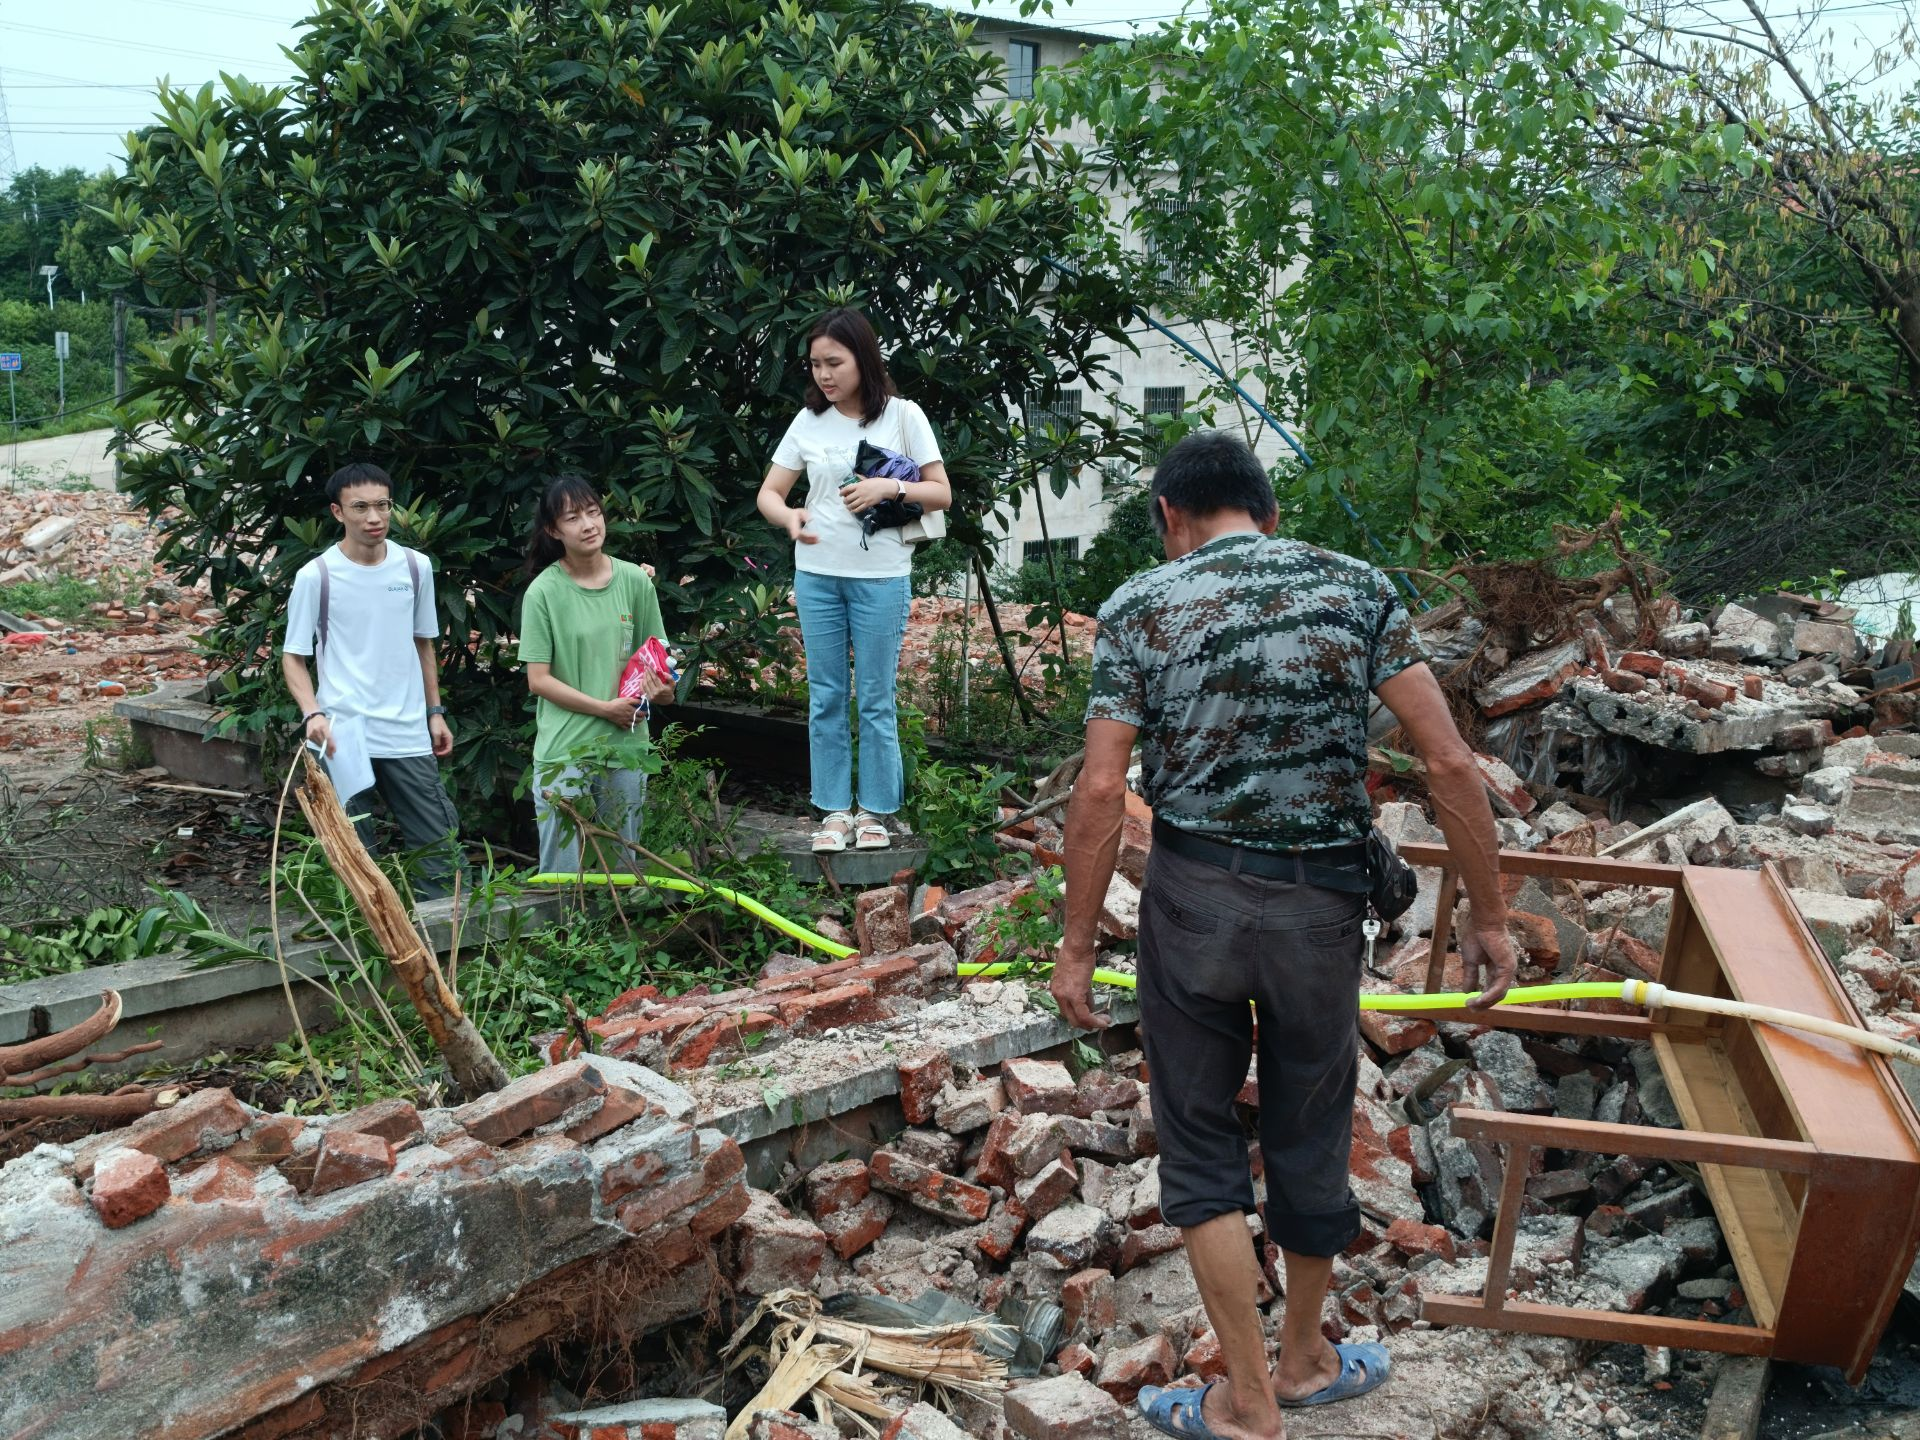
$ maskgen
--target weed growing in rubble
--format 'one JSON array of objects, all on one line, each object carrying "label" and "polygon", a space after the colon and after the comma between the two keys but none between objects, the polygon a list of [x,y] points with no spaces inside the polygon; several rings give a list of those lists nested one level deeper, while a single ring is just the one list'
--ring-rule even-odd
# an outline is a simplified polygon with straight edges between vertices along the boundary
[{"label": "weed growing in rubble", "polygon": [[1064,874],[1058,866],[1033,871],[1033,888],[1017,895],[994,915],[987,929],[985,944],[999,960],[1015,967],[1006,978],[1038,977],[1032,962],[1049,959],[1056,952],[1064,934],[1060,919],[1061,905],[1064,898]]},{"label": "weed growing in rubble", "polygon": [[110,576],[102,584],[64,575],[50,580],[16,582],[0,588],[0,607],[21,614],[28,614],[80,624],[101,624],[106,622],[91,609],[94,604],[126,601],[134,594],[132,588]]}]

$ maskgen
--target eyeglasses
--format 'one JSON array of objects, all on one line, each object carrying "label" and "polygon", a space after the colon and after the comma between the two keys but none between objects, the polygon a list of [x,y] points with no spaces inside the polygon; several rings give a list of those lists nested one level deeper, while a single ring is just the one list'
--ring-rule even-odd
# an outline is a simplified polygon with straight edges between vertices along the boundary
[{"label": "eyeglasses", "polygon": [[393,507],[393,502],[390,499],[372,502],[354,502],[345,507],[348,513],[357,518],[365,518],[369,513],[389,514]]}]

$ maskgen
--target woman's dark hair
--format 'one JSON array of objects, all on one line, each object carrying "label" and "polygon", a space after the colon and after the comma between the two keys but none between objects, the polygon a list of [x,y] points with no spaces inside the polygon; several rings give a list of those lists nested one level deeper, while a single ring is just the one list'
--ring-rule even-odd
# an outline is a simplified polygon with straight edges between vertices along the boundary
[{"label": "woman's dark hair", "polygon": [[563,515],[572,509],[599,508],[602,504],[599,494],[591,482],[578,472],[566,472],[555,477],[547,486],[541,498],[529,540],[525,569],[528,578],[536,576],[565,555],[565,546],[551,531]]},{"label": "woman's dark hair", "polygon": [[1242,439],[1223,431],[1197,431],[1176,442],[1158,462],[1150,490],[1150,511],[1156,531],[1165,534],[1165,518],[1157,501],[1163,497],[1171,506],[1195,517],[1204,517],[1225,510],[1243,510],[1260,524],[1277,514],[1277,499],[1265,468]]},{"label": "woman's dark hair", "polygon": [[[848,349],[853,355],[860,373],[862,425],[870,425],[879,419],[890,397],[897,393],[882,356],[876,334],[863,312],[850,307],[840,307],[827,312],[816,321],[806,337],[809,355],[812,343],[819,338],[830,338]],[[812,379],[810,369],[805,404],[810,411],[818,415],[829,408],[829,402]]]}]

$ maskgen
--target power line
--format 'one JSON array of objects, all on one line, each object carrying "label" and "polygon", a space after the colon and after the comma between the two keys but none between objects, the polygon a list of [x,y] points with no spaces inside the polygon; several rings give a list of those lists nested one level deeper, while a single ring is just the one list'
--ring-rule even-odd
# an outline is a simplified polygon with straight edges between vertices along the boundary
[{"label": "power line", "polygon": [[256,57],[212,56],[203,51],[155,44],[144,41],[123,39],[33,25],[8,20],[0,22],[0,28],[52,38],[64,39],[137,50],[150,53],[163,53],[179,55],[203,61],[210,59],[223,59],[238,65],[251,64]]}]

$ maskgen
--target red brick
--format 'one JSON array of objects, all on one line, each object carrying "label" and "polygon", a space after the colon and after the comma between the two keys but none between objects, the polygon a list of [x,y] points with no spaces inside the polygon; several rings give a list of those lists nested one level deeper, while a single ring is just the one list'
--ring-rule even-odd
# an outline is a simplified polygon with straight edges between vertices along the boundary
[{"label": "red brick", "polygon": [[1761,676],[1751,673],[1742,676],[1742,690],[1747,699],[1760,700],[1764,698],[1764,682]]},{"label": "red brick", "polygon": [[817,1165],[805,1178],[804,1185],[808,1210],[818,1220],[851,1208],[868,1196],[871,1186],[867,1164],[857,1158]]},{"label": "red brick", "polygon": [[1116,859],[1116,871],[1136,885],[1143,885],[1152,843],[1150,821],[1140,819],[1130,814],[1123,819],[1118,855]]},{"label": "red brick", "polygon": [[703,1068],[717,1055],[734,1056],[745,1054],[752,1048],[748,1043],[749,1037],[764,1036],[781,1028],[780,1018],[770,1012],[749,1010],[740,1012],[728,1011],[711,1015],[686,1029],[668,1047],[669,1064],[678,1072]]},{"label": "red brick", "polygon": [[[793,1411],[761,1410],[753,1415],[746,1432],[747,1440],[822,1440],[829,1434],[837,1434]],[[661,1437],[661,1440],[673,1440],[673,1437]],[[654,1440],[653,1436],[643,1440]]]},{"label": "red brick", "polygon": [[502,1145],[558,1118],[583,1101],[605,1094],[606,1083],[589,1058],[580,1058],[521,1077],[500,1090],[453,1110],[452,1117],[475,1138],[491,1145]]},{"label": "red brick", "polygon": [[852,1206],[822,1217],[819,1222],[829,1244],[842,1260],[848,1260],[875,1242],[884,1233],[893,1215],[892,1202],[884,1195],[870,1194]]},{"label": "red brick", "polygon": [[623,992],[612,1000],[601,1012],[601,1019],[612,1019],[643,1012],[647,1006],[662,999],[658,985],[644,984]]},{"label": "red brick", "polygon": [[1157,1333],[1137,1343],[1120,1349],[1109,1349],[1101,1361],[1095,1384],[1123,1405],[1131,1405],[1144,1386],[1170,1384],[1178,1365],[1178,1358],[1166,1336]]},{"label": "red brick", "polygon": [[443,1440],[495,1440],[499,1429],[509,1416],[506,1407],[499,1402],[471,1399],[443,1413],[440,1424]]},{"label": "red brick", "polygon": [[1064,1113],[1071,1108],[1075,1092],[1074,1083],[1066,1067],[1056,1062],[1017,1058],[1007,1060],[1001,1067],[1001,1080],[1009,1101],[1014,1109],[1023,1114],[1046,1113]]},{"label": "red brick", "polygon": [[636,1120],[661,1112],[644,1094],[616,1085],[607,1090],[599,1107],[565,1132],[568,1138],[584,1145]]},{"label": "red brick", "polygon": [[920,1051],[897,1066],[902,1111],[910,1125],[925,1125],[933,1122],[939,1096],[942,1090],[954,1077],[951,1057],[945,1050]]},{"label": "red brick", "polygon": [[874,1022],[888,1017],[886,1006],[873,994],[871,987],[862,982],[855,982],[808,995],[779,1000],[780,1021],[797,1034],[816,1033],[829,1029]]},{"label": "red brick", "polygon": [[1117,1076],[1102,1067],[1085,1071],[1076,1083],[1071,1112],[1074,1117],[1089,1120],[1098,1112],[1127,1110],[1137,1103],[1141,1090],[1139,1082],[1128,1077]]},{"label": "red brick", "polygon": [[875,1152],[870,1167],[872,1183],[878,1188],[901,1196],[917,1207],[943,1218],[963,1223],[977,1223],[987,1217],[992,1199],[986,1190],[911,1160],[895,1151],[882,1149]]},{"label": "red brick", "polygon": [[1117,1271],[1124,1274],[1149,1260],[1179,1250],[1181,1243],[1180,1231],[1171,1226],[1161,1223],[1139,1228],[1128,1228],[1123,1241]]},{"label": "red brick", "polygon": [[1117,1323],[1114,1278],[1106,1269],[1088,1269],[1074,1273],[1062,1285],[1060,1300],[1069,1332],[1095,1338],[1105,1335]]},{"label": "red brick", "polygon": [[157,1211],[169,1198],[171,1191],[166,1169],[159,1159],[139,1149],[116,1149],[109,1152],[98,1161],[94,1174],[90,1202],[108,1229],[122,1228]]},{"label": "red brick", "polygon": [[827,1246],[827,1236],[809,1220],[790,1214],[771,1194],[749,1189],[747,1209],[734,1224],[731,1232],[736,1260],[733,1277],[736,1291],[763,1296],[782,1290],[805,1288],[819,1271]]},{"label": "red brick", "polygon": [[1133,1143],[1130,1133],[1124,1126],[1086,1120],[1071,1116],[1056,1116],[1053,1121],[1060,1143],[1074,1153],[1118,1160],[1133,1158]]},{"label": "red brick", "polygon": [[1617,693],[1636,694],[1646,691],[1651,682],[1643,676],[1623,670],[1606,669],[1602,671],[1600,677],[1607,688]]},{"label": "red brick", "polygon": [[394,1168],[394,1152],[390,1143],[379,1135],[350,1131],[329,1130],[322,1136],[313,1182],[307,1194],[317,1196],[385,1176]]},{"label": "red brick", "polygon": [[1677,688],[1679,693],[1708,709],[1720,708],[1733,701],[1737,693],[1734,687],[1687,672],[1681,676]]},{"label": "red brick", "polygon": [[636,1191],[651,1186],[664,1172],[667,1167],[659,1155],[643,1151],[610,1165],[602,1172],[600,1184],[600,1197],[603,1203],[611,1205]]},{"label": "red brick", "polygon": [[686,1029],[704,1019],[705,1012],[691,1004],[646,1015],[613,1019],[592,1019],[587,1022],[587,1029],[600,1038],[605,1053],[617,1059],[632,1054],[651,1039],[669,1043]]},{"label": "red brick", "polygon": [[997,1263],[1004,1263],[1008,1261],[1021,1234],[1032,1217],[1018,1200],[1008,1200],[995,1207],[989,1216],[983,1232],[976,1242],[977,1249]]},{"label": "red brick", "polygon": [[907,897],[901,889],[890,885],[862,893],[855,901],[855,933],[861,953],[868,956],[891,954],[909,948],[912,943]]},{"label": "red brick", "polygon": [[1629,651],[1618,656],[1615,663],[1619,670],[1650,679],[1658,679],[1663,673],[1667,663],[1662,656],[1649,652]]},{"label": "red brick", "polygon": [[1020,1204],[1033,1219],[1037,1220],[1052,1212],[1074,1195],[1078,1184],[1078,1175],[1074,1167],[1056,1159],[1033,1177],[1017,1182],[1014,1192]]},{"label": "red brick", "polygon": [[1452,1235],[1445,1227],[1428,1225],[1403,1217],[1393,1221],[1386,1231],[1385,1239],[1402,1253],[1411,1258],[1422,1255],[1432,1255],[1446,1261],[1455,1259],[1455,1248]]},{"label": "red brick", "polygon": [[1396,1015],[1363,1009],[1360,1013],[1359,1027],[1364,1037],[1386,1055],[1398,1055],[1418,1048],[1437,1035],[1437,1026],[1431,1021],[1411,1016]]},{"label": "red brick", "polygon": [[145,1115],[129,1126],[76,1148],[75,1175],[84,1182],[91,1175],[95,1161],[108,1150],[129,1149],[145,1153],[167,1165],[243,1130],[257,1118],[253,1112],[236,1100],[228,1089],[217,1088],[198,1091],[171,1107]]},{"label": "red brick", "polygon": [[1016,1117],[1013,1130],[1006,1140],[1006,1155],[1015,1179],[1036,1175],[1056,1159],[1065,1159],[1071,1165],[1071,1155],[1063,1138],[1060,1118],[1042,1112]]},{"label": "red brick", "polygon": [[1064,1374],[1075,1374],[1091,1380],[1099,1362],[1092,1352],[1083,1344],[1077,1341],[1073,1341],[1062,1347],[1055,1358],[1060,1371]]},{"label": "red brick", "polygon": [[1196,1338],[1182,1358],[1181,1365],[1184,1372],[1211,1382],[1224,1379],[1227,1373],[1221,1346],[1212,1329],[1204,1331]]},{"label": "red brick", "polygon": [[1561,946],[1557,929],[1549,918],[1523,911],[1510,911],[1508,917],[1508,930],[1513,941],[1532,962],[1548,970],[1556,969],[1561,959]]},{"label": "red brick", "polygon": [[407,1099],[395,1097],[356,1110],[328,1124],[328,1132],[349,1131],[378,1136],[397,1148],[424,1131],[416,1108]]},{"label": "red brick", "polygon": [[918,945],[892,954],[878,956],[859,967],[856,974],[874,985],[876,993],[883,996],[912,995],[932,996],[942,990],[955,976],[956,957],[951,946],[942,940]]},{"label": "red brick", "polygon": [[173,1184],[173,1193],[183,1200],[195,1204],[250,1202],[256,1198],[257,1172],[251,1167],[224,1154],[218,1154],[176,1178]]},{"label": "red brick", "polygon": [[277,1440],[318,1423],[326,1417],[326,1405],[320,1392],[310,1392],[298,1400],[267,1413],[233,1434],[233,1440]]},{"label": "red brick", "polygon": [[1018,1127],[1020,1117],[1004,1113],[995,1117],[988,1127],[980,1156],[975,1166],[974,1177],[979,1184],[1011,1191],[1015,1180],[1008,1148]]}]

